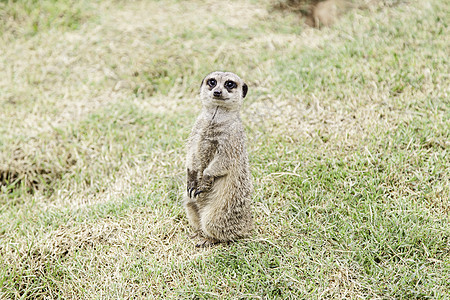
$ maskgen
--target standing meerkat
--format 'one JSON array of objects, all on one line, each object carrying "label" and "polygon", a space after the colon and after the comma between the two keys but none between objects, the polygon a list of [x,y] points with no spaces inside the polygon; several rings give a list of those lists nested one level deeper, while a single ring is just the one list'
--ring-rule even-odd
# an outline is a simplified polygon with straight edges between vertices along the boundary
[{"label": "standing meerkat", "polygon": [[253,188],[247,152],[245,144],[246,140],[243,126],[240,116],[240,109],[249,87],[235,74],[230,72],[212,72],[203,79],[200,90],[200,96],[202,103],[202,110],[195,123],[187,143],[187,193],[184,198],[184,206],[190,223],[194,228],[201,240],[196,247],[202,247],[222,242],[232,241],[248,235],[252,229],[253,221],[251,210],[251,197]]}]

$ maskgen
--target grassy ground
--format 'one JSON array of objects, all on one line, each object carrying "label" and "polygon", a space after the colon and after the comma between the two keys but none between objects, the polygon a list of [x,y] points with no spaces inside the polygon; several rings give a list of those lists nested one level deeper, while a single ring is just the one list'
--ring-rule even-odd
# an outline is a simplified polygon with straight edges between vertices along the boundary
[{"label": "grassy ground", "polygon": [[[100,299],[144,297],[203,298],[258,298],[447,299],[450,291],[449,158],[450,115],[449,90],[449,2],[442,0],[401,2],[390,8],[379,5],[346,14],[334,27],[317,30],[305,27],[295,14],[274,10],[272,1],[78,1],[0,1],[0,298],[37,298]],[[255,234],[246,240],[209,249],[196,249],[188,236],[190,230],[180,202],[184,188],[184,143],[201,105],[196,97],[201,78],[211,70],[229,70],[238,73],[250,86],[242,114],[246,127],[255,188],[254,200]]]}]

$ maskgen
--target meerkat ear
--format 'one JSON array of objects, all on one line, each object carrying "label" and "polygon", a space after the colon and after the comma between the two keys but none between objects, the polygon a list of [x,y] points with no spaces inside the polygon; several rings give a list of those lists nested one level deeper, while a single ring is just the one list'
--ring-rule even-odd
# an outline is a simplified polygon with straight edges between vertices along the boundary
[{"label": "meerkat ear", "polygon": [[207,77],[203,78],[202,82],[201,83],[200,88],[201,88],[204,82],[204,79]]},{"label": "meerkat ear", "polygon": [[248,89],[248,88],[247,84],[244,83],[242,88],[243,92],[243,97],[244,99],[247,93]]}]

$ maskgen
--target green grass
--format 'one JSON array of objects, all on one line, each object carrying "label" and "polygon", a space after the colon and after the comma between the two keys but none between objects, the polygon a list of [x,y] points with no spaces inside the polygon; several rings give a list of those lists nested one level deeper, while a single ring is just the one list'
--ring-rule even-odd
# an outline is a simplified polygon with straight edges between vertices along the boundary
[{"label": "green grass", "polygon": [[[400,2],[391,7],[375,4],[366,10],[353,10],[341,17],[334,27],[317,30],[306,27],[294,12],[273,10],[274,1],[111,1],[48,1],[0,1],[0,213],[0,298],[67,299],[140,298],[235,299],[243,298],[294,299],[447,299],[450,292],[450,186],[449,161],[450,114],[448,66],[449,25],[449,4],[444,0]],[[254,199],[255,233],[248,239],[208,249],[195,249],[181,202],[184,189],[184,144],[201,105],[196,97],[202,77],[212,70],[236,71],[250,86],[243,110],[255,188]]]},{"label": "green grass", "polygon": [[25,36],[29,37],[44,31],[50,30],[54,28],[62,28],[70,30],[78,29],[80,25],[92,15],[89,11],[88,1],[80,1],[76,2],[66,1],[44,0],[25,0],[21,1],[13,0],[1,0],[0,5],[1,10],[0,15],[1,24],[0,29],[3,37],[7,36],[16,37]]}]

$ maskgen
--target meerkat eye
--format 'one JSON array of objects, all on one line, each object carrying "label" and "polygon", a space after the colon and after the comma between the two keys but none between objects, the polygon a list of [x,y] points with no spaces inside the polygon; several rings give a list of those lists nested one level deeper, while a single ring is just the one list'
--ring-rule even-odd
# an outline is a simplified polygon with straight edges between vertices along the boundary
[{"label": "meerkat eye", "polygon": [[225,87],[229,89],[232,89],[236,87],[237,86],[235,82],[231,81],[226,81],[225,83]]},{"label": "meerkat eye", "polygon": [[217,82],[215,79],[212,78],[208,80],[207,83],[210,87],[212,87],[216,86]]}]

